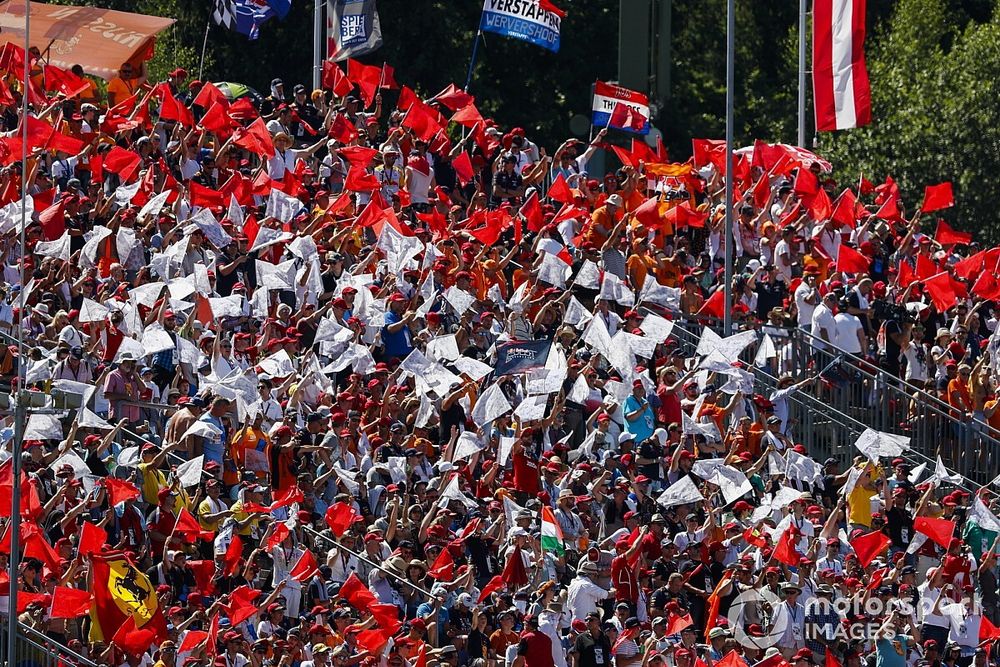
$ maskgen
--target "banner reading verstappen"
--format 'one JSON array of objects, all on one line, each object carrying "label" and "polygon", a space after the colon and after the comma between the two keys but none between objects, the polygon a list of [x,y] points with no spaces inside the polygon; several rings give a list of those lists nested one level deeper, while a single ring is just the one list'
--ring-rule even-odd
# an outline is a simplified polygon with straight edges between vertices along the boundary
[{"label": "banner reading verstappen", "polygon": [[329,0],[327,16],[327,41],[328,58],[335,61],[341,61],[368,53],[381,47],[383,43],[379,17],[376,7],[376,0]]},{"label": "banner reading verstappen", "polygon": [[512,341],[498,346],[495,373],[497,377],[505,375],[522,373],[532,369],[543,367],[547,360],[551,343],[547,340],[534,340],[530,341]]},{"label": "banner reading verstappen", "polygon": [[[650,127],[649,120],[650,114],[648,98],[645,94],[603,82],[599,81],[595,83],[592,110],[592,124],[596,127],[609,127],[638,134],[648,134]],[[641,129],[637,130],[630,128],[613,116],[616,104],[623,104],[637,111],[645,120]]]},{"label": "banner reading verstappen", "polygon": [[559,51],[561,18],[556,14],[542,8],[538,0],[485,0],[480,25],[480,30],[495,33],[529,42],[555,52]]},{"label": "banner reading verstappen", "polygon": [[91,608],[91,641],[109,641],[128,618],[133,618],[136,629],[148,626],[160,637],[166,637],[166,626],[164,614],[159,607],[156,592],[148,577],[131,564],[121,552],[110,552],[103,554],[93,554],[91,568],[91,588],[93,595],[93,604]]}]

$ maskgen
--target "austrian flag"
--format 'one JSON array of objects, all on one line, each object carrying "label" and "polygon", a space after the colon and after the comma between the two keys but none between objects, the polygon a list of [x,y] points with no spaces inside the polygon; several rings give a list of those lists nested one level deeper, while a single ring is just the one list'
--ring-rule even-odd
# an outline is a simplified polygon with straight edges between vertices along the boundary
[{"label": "austrian flag", "polygon": [[869,124],[871,120],[871,96],[863,49],[865,34],[865,0],[815,0],[813,7],[813,78],[816,124],[817,130],[827,131],[853,128]]}]

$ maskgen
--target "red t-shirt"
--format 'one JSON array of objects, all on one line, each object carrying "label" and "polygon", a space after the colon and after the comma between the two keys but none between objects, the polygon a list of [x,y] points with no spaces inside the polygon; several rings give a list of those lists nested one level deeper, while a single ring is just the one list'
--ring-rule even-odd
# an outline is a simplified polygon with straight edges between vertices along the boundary
[{"label": "red t-shirt", "polygon": [[618,555],[613,558],[611,564],[611,575],[612,583],[616,591],[615,597],[616,601],[626,601],[636,605],[639,589],[635,567],[631,566],[624,555]]},{"label": "red t-shirt", "polygon": [[526,667],[554,667],[554,662],[552,656],[551,640],[548,636],[541,632],[526,631],[522,634],[518,649],[517,654],[524,657]]},{"label": "red t-shirt", "polygon": [[648,562],[652,562],[659,558],[662,554],[661,539],[651,532],[649,532],[642,539],[640,551],[646,558]]},{"label": "red t-shirt", "polygon": [[104,331],[105,348],[102,357],[103,362],[109,362],[113,360],[121,344],[125,334],[119,329],[110,323]]},{"label": "red t-shirt", "polygon": [[514,474],[514,488],[518,491],[529,494],[533,496],[541,490],[539,477],[538,462],[528,458],[522,451],[512,455]]},{"label": "red t-shirt", "polygon": [[662,424],[682,423],[682,414],[680,397],[677,392],[668,392],[664,385],[660,385],[657,389],[657,395],[661,403],[658,413],[658,418]]}]

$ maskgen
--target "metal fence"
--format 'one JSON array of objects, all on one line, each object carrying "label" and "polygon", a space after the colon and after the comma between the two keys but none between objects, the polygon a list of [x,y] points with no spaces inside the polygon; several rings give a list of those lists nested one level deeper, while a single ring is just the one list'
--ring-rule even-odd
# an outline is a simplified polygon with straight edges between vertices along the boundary
[{"label": "metal fence", "polygon": [[[757,346],[751,346],[740,356],[746,368],[752,371],[765,394],[776,389],[778,377],[789,374],[797,381],[818,374],[817,382],[789,396],[794,422],[790,432],[795,442],[804,444],[815,457],[836,457],[845,462],[857,454],[852,444],[867,427],[911,438],[909,459],[933,467],[939,454],[946,466],[976,485],[986,485],[1000,473],[1000,433],[985,423],[956,417],[954,409],[934,395],[906,384],[865,360],[832,347],[800,329],[767,328],[775,345],[777,357],[769,360],[762,369],[753,364]],[[705,320],[696,323],[681,317],[672,334],[691,354],[698,343]],[[706,324],[721,331],[721,323],[711,321]]]},{"label": "metal fence", "polygon": [[[96,662],[72,650],[37,630],[19,622],[14,649],[14,667],[98,667]],[[6,667],[10,667],[9,623],[7,617],[0,617],[0,660]]]}]

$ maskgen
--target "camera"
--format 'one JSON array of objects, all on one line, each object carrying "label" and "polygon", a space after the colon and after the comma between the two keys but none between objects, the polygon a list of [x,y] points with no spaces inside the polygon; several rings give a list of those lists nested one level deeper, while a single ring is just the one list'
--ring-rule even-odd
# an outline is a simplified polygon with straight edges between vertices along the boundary
[{"label": "camera", "polygon": [[872,314],[874,318],[880,321],[894,320],[901,323],[912,322],[916,321],[912,314],[903,306],[898,305],[890,301],[882,299],[875,299],[872,303]]}]

